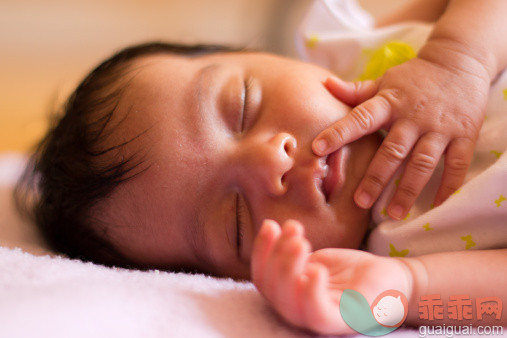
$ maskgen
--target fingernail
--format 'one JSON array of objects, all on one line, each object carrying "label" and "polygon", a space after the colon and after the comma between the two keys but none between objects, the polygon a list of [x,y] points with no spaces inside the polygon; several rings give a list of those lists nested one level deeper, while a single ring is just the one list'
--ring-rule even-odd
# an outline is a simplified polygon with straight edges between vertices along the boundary
[{"label": "fingernail", "polygon": [[298,222],[297,221],[292,223],[293,225],[293,234],[298,236],[302,236],[304,233],[304,229],[302,225]]},{"label": "fingernail", "polygon": [[369,194],[365,192],[361,192],[358,197],[356,202],[361,208],[365,208],[365,209],[370,207],[371,199],[370,195]]},{"label": "fingernail", "polygon": [[403,216],[404,212],[404,211],[403,207],[399,205],[396,205],[390,209],[389,212],[390,216],[394,218],[394,219],[401,220]]},{"label": "fingernail", "polygon": [[291,222],[287,222],[283,225],[282,230],[282,232],[285,237],[293,237],[297,235],[298,235],[298,229],[297,224]]},{"label": "fingernail", "polygon": [[259,231],[259,235],[264,237],[265,236],[266,236],[271,232],[272,224],[269,224],[273,222],[274,221],[266,220],[265,220],[262,225],[260,230]]},{"label": "fingernail", "polygon": [[314,148],[317,152],[321,153],[325,152],[328,146],[328,144],[326,140],[324,139],[318,139],[314,144]]}]

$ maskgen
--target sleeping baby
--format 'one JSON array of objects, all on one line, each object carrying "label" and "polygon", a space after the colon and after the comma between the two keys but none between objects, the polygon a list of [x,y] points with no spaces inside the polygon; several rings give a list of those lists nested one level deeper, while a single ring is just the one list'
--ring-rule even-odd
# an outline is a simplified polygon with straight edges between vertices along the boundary
[{"label": "sleeping baby", "polygon": [[[296,326],[327,334],[350,333],[339,313],[339,301],[344,289],[356,289],[371,303],[383,290],[400,290],[409,301],[407,324],[420,325],[416,301],[425,294],[482,296],[494,289],[495,296],[506,299],[507,234],[504,223],[507,213],[507,158],[501,154],[507,148],[505,102],[507,48],[498,32],[506,31],[502,13],[507,13],[507,4],[501,0],[485,2],[465,1],[416,1],[386,25],[402,19],[438,19],[425,43],[414,47],[418,56],[394,66],[372,80],[353,83],[336,76],[341,70],[258,52],[240,51],[218,46],[188,46],[159,43],[145,44],[126,48],[94,69],[70,96],[62,112],[34,154],[16,191],[20,204],[33,202],[32,214],[45,239],[56,250],[70,256],[111,266],[201,272],[240,279],[250,279],[281,316]],[[377,47],[406,31],[415,36],[409,26],[363,27],[353,34],[336,35],[334,40],[310,24],[315,16],[331,18],[330,28],[353,29],[352,15],[341,18],[333,13],[354,11],[359,19],[365,15],[349,1],[321,1],[311,8],[302,38],[310,61],[352,59],[343,48],[332,49],[350,39],[376,41]],[[468,278],[471,270],[477,278]]]}]

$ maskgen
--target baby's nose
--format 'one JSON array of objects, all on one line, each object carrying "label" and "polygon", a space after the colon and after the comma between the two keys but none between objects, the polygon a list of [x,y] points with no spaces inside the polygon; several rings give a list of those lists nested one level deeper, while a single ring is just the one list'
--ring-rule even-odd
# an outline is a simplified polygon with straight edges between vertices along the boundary
[{"label": "baby's nose", "polygon": [[254,159],[254,166],[253,170],[257,179],[261,181],[266,188],[268,193],[277,196],[283,195],[287,189],[285,182],[285,176],[290,171],[294,164],[294,158],[297,148],[297,141],[293,136],[287,133],[278,133],[270,138],[267,142],[259,143],[255,150],[254,154],[250,154]]}]

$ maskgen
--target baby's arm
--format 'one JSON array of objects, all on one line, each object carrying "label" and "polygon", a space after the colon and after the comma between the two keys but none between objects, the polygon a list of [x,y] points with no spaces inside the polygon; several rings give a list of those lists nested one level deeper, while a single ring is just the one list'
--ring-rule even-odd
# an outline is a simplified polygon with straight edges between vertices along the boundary
[{"label": "baby's arm", "polygon": [[478,320],[475,314],[472,320],[462,322],[454,321],[447,319],[430,321],[419,318],[418,309],[418,302],[421,296],[439,294],[445,305],[450,296],[463,295],[469,296],[473,303],[477,298],[490,297],[498,297],[502,300],[504,307],[507,303],[507,249],[496,249],[492,250],[473,250],[467,251],[445,252],[410,258],[400,259],[410,268],[413,279],[412,302],[409,302],[409,314],[406,322],[413,325],[438,325],[442,323],[454,325],[507,325],[507,317],[504,313],[500,320],[496,320],[493,316],[484,315],[482,320]]},{"label": "baby's arm", "polygon": [[[455,58],[462,54],[466,58],[470,58],[469,62],[474,63],[479,62],[488,73],[491,80],[507,66],[507,45],[504,40],[507,29],[505,18],[507,14],[507,2],[503,0],[489,0],[485,1],[467,0],[452,0],[449,4],[443,15],[438,21],[427,43],[421,51],[420,56],[445,65],[453,65]],[[466,62],[462,66],[467,66]]]},{"label": "baby's arm", "polygon": [[484,116],[491,81],[507,64],[507,44],[503,41],[507,30],[507,0],[478,1],[474,0],[451,0],[444,13],[436,23],[430,38],[420,51],[418,57],[390,69],[380,79],[358,83],[348,83],[332,78],[325,82],[330,92],[345,103],[356,107],[344,118],[325,130],[314,140],[313,151],[321,156],[331,153],[345,144],[382,128],[390,131],[371,163],[354,196],[356,203],[363,208],[370,208],[405,158],[409,158],[400,183],[387,210],[391,218],[402,219],[406,215],[432,174],[441,156],[445,155],[445,169],[435,200],[435,205],[439,205],[462,184],[471,161],[474,148]]},{"label": "baby's arm", "polygon": [[361,293],[370,305],[381,292],[392,289],[398,290],[407,296],[409,303],[409,312],[405,323],[412,325],[435,325],[442,323],[457,325],[507,325],[507,317],[503,316],[499,321],[486,317],[481,321],[453,322],[447,318],[441,321],[424,321],[419,319],[418,302],[421,296],[438,294],[445,303],[451,295],[468,295],[472,301],[477,297],[495,296],[507,303],[507,272],[504,268],[507,264],[507,250],[478,251],[441,253],[413,258],[400,259],[387,257],[380,257],[363,251],[348,249],[324,249],[311,253],[310,245],[304,236],[303,227],[296,221],[287,221],[281,230],[275,221],[265,221],[256,239],[252,255],[252,280],[257,288],[283,318],[294,325],[322,334],[344,334],[353,332],[342,319],[340,312],[340,297],[345,289],[352,289]]}]

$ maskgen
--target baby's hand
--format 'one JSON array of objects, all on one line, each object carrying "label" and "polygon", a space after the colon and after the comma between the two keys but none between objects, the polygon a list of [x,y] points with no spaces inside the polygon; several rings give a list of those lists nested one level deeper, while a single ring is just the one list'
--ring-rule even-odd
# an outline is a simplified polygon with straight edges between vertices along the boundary
[{"label": "baby's hand", "polygon": [[311,253],[309,243],[304,236],[304,228],[299,222],[292,220],[286,221],[282,230],[276,221],[265,220],[255,241],[252,256],[252,280],[256,287],[280,315],[292,324],[298,327],[309,329],[320,334],[341,334],[354,333],[341,318],[339,303],[344,289],[353,289],[361,293],[371,303],[381,292],[391,289],[399,290],[409,297],[411,293],[412,278],[409,270],[399,259],[380,257],[361,251],[349,249],[324,249]]},{"label": "baby's hand", "polygon": [[360,207],[367,208],[372,206],[395,172],[406,158],[410,156],[398,187],[387,209],[389,215],[396,220],[404,218],[429,179],[441,157],[445,152],[445,166],[443,176],[433,204],[437,206],[459,188],[463,182],[472,159],[474,147],[483,121],[489,88],[489,77],[484,76],[484,70],[478,63],[464,62],[453,68],[419,58],[415,58],[390,69],[380,78],[375,81],[348,83],[335,78],[326,79],[325,86],[334,96],[345,103],[355,107],[348,115],[319,134],[313,143],[313,150],[318,155],[323,156],[337,150],[345,144],[383,128],[389,131],[381,146],[376,153],[354,195],[354,200]]}]

